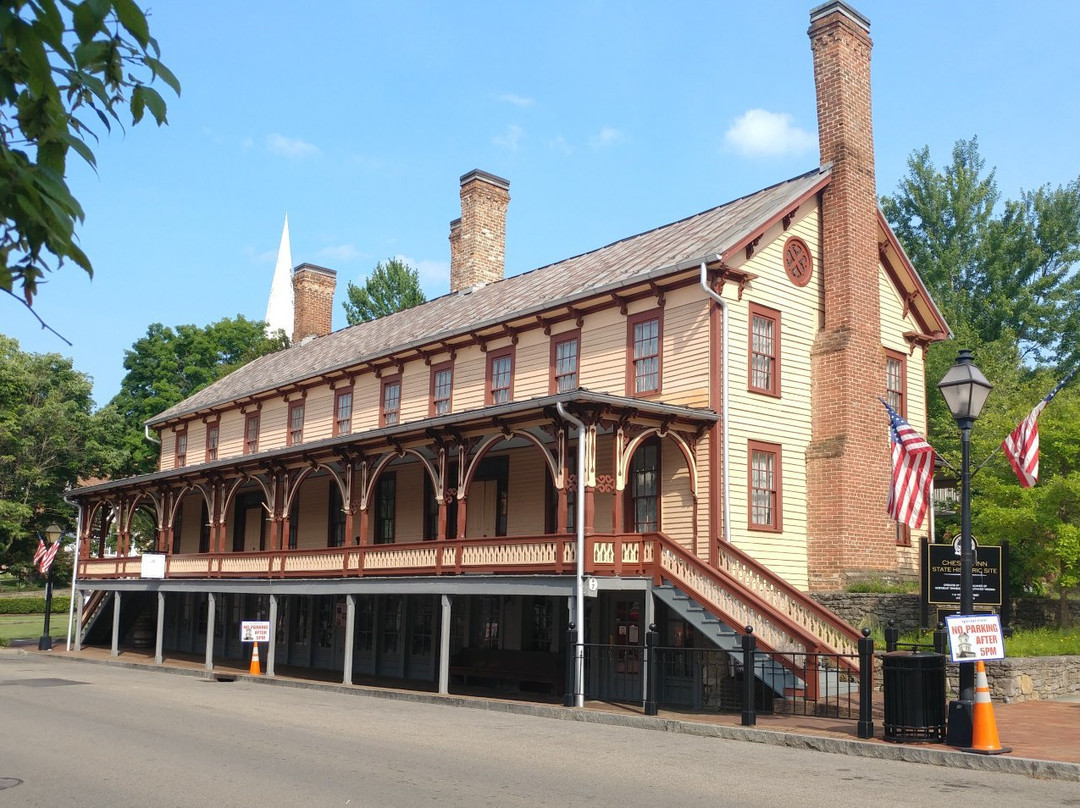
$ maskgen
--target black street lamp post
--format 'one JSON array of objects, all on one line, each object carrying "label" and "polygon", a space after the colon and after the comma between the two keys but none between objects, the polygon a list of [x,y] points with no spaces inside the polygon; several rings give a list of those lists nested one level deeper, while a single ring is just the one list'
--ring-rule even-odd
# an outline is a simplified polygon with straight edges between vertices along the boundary
[{"label": "black street lamp post", "polygon": [[[992,387],[980,370],[974,365],[970,350],[959,350],[956,362],[948,371],[938,386],[961,432],[961,593],[960,612],[964,615],[974,614],[973,575],[973,547],[971,531],[971,505],[970,436],[973,425],[979,416]],[[975,682],[974,663],[960,663],[959,668],[959,700],[950,704],[948,744],[960,746],[970,746]],[[954,735],[953,723],[958,726]]]},{"label": "black street lamp post", "polygon": [[[46,580],[46,594],[43,633],[39,639],[38,650],[52,650],[52,640],[50,632],[50,624],[53,578],[53,571],[55,564],[55,557],[48,569]],[[57,525],[53,524],[44,530],[50,549],[55,542],[59,541],[63,531]]]}]

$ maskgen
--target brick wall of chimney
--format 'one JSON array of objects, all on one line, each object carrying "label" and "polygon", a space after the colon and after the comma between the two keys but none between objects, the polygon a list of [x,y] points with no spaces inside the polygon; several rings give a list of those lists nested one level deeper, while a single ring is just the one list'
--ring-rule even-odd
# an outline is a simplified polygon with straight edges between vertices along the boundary
[{"label": "brick wall of chimney", "polygon": [[505,249],[506,213],[509,202],[509,181],[480,170],[474,170],[460,178],[461,216],[458,227],[451,226],[451,271],[450,288],[451,292],[503,279],[505,269]]},{"label": "brick wall of chimney", "polygon": [[869,21],[843,2],[831,2],[812,10],[809,34],[813,55],[822,164],[832,163],[832,176],[822,201],[822,253],[824,296],[824,326],[817,336],[812,355],[812,441],[807,451],[808,489],[808,572],[812,590],[840,589],[850,577],[895,568],[895,527],[883,512],[891,472],[883,409],[876,399],[884,390],[885,366],[880,331],[875,175],[870,90],[870,53]]},{"label": "brick wall of chimney", "polygon": [[294,305],[294,324],[292,338],[293,345],[310,336],[323,336],[332,332],[333,299],[336,283],[336,271],[310,264],[302,264],[293,271]]}]

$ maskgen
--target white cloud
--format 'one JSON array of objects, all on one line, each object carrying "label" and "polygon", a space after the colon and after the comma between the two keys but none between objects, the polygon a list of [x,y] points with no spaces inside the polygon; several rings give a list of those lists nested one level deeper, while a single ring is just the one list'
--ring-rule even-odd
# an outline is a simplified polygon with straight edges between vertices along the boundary
[{"label": "white cloud", "polygon": [[531,107],[535,102],[533,98],[521,96],[511,93],[505,93],[499,96],[498,95],[498,100],[508,103],[521,108]]},{"label": "white cloud", "polygon": [[275,132],[266,137],[266,145],[269,151],[280,156],[291,158],[303,158],[317,155],[321,152],[318,147],[313,144],[297,138],[291,138]]},{"label": "white cloud", "polygon": [[814,134],[795,125],[791,114],[770,112],[763,109],[751,109],[736,119],[725,135],[725,144],[743,157],[769,157],[802,154],[812,149],[817,142]]},{"label": "white cloud", "polygon": [[340,245],[332,245],[321,248],[316,254],[318,259],[335,262],[349,262],[355,260],[361,256],[360,252],[353,244],[342,244]]},{"label": "white cloud", "polygon": [[553,150],[562,152],[563,154],[568,155],[572,153],[572,149],[566,139],[561,135],[559,135],[548,141],[548,147]]},{"label": "white cloud", "polygon": [[493,144],[511,151],[516,151],[520,140],[524,134],[523,129],[519,126],[510,124],[504,133],[493,138]]},{"label": "white cloud", "polygon": [[607,147],[619,142],[624,139],[623,133],[617,129],[609,126],[605,126],[595,135],[589,139],[589,145],[594,149],[598,149]]},{"label": "white cloud", "polygon": [[420,285],[429,299],[438,296],[447,292],[449,288],[449,282],[450,266],[448,261],[427,259],[416,260],[407,256],[397,255],[396,258],[417,270],[419,275]]}]

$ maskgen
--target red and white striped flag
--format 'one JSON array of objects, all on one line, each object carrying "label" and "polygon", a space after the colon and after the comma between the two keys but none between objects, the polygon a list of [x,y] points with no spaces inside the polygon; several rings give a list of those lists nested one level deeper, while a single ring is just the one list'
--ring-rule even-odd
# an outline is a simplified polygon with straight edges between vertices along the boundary
[{"label": "red and white striped flag", "polygon": [[931,445],[883,400],[879,399],[886,409],[890,420],[890,434],[892,458],[892,478],[886,512],[896,521],[916,529],[921,526],[930,500],[935,458],[935,453]]},{"label": "red and white striped flag", "polygon": [[33,557],[33,565],[38,566],[48,549],[39,535],[38,545]]},{"label": "red and white striped flag", "polygon": [[61,543],[59,539],[49,547],[41,558],[38,567],[41,574],[47,574],[53,563]]},{"label": "red and white striped flag", "polygon": [[1058,383],[1048,395],[1036,405],[1026,418],[1012,431],[1002,444],[1002,448],[1019,480],[1022,487],[1030,487],[1037,482],[1039,473],[1039,439],[1037,419],[1045,407],[1072,377],[1076,371],[1074,370]]}]

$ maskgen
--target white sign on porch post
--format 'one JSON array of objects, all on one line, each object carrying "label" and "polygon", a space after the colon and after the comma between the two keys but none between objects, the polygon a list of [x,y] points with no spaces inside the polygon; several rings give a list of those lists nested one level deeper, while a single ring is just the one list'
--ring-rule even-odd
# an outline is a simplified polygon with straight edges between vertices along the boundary
[{"label": "white sign on porch post", "polygon": [[165,554],[145,553],[141,556],[140,577],[147,579],[161,579],[165,578],[166,558]]}]

